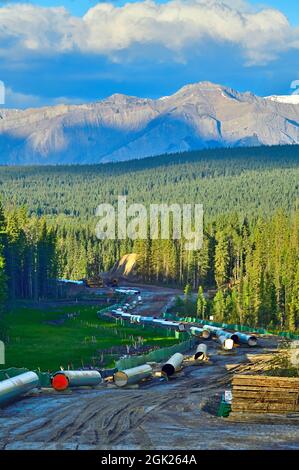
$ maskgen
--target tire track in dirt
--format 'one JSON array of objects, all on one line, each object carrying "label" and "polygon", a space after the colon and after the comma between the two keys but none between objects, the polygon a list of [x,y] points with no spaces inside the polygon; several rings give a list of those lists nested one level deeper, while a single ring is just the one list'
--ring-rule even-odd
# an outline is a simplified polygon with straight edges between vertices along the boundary
[{"label": "tire track in dirt", "polygon": [[[211,428],[219,426],[214,417],[206,416],[201,405],[217,392],[218,394],[230,382],[232,375],[221,363],[216,363],[207,369],[199,370],[193,367],[187,367],[173,379],[166,383],[152,381],[144,384],[138,389],[125,389],[111,388],[93,391],[91,396],[89,392],[75,391],[68,397],[60,393],[56,408],[54,408],[58,395],[48,396],[51,411],[47,413],[47,408],[43,405],[41,414],[36,412],[33,419],[27,416],[16,420],[7,427],[0,440],[0,447],[16,443],[20,446],[32,443],[38,443],[46,448],[50,446],[60,449],[69,447],[76,448],[81,445],[86,448],[107,449],[117,446],[133,445],[142,449],[152,449],[162,444],[157,437],[156,426],[160,425],[163,430],[162,440],[166,442],[179,442],[174,445],[179,445],[180,436],[184,433],[192,440],[201,416],[205,416],[204,420]],[[241,370],[248,368],[250,364],[237,364],[234,369]]]}]

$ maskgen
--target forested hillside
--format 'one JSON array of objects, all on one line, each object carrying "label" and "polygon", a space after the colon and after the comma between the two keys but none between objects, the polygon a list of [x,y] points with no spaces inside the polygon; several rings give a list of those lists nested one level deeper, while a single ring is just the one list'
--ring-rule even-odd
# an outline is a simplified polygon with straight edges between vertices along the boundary
[{"label": "forested hillside", "polygon": [[35,216],[28,217],[27,212],[24,208],[15,209],[4,212],[1,204],[0,206],[0,231],[1,235],[0,244],[0,270],[2,266],[0,281],[0,298],[8,297],[10,301],[19,298],[25,298],[38,299],[47,297],[55,285],[52,281],[57,278],[58,271],[56,242],[56,232],[54,228],[49,228],[45,219],[34,217]]},{"label": "forested hillside", "polygon": [[[0,175],[2,200],[5,210],[1,217],[1,298],[6,290],[8,298],[41,298],[47,296],[53,279],[58,276],[76,279],[91,277],[110,268],[124,253],[135,252],[139,253],[139,274],[144,281],[184,286],[189,283],[192,288],[218,287],[218,292],[213,303],[213,312],[216,319],[260,325],[273,325],[295,330],[299,325],[299,147],[283,147],[217,150],[159,157],[114,165],[93,166],[1,168]],[[97,219],[93,213],[100,202],[115,202],[118,195],[128,195],[128,202],[203,203],[205,211],[204,247],[198,251],[184,251],[182,242],[176,240],[98,241],[94,230]],[[201,317],[206,314],[204,307],[198,310]]]},{"label": "forested hillside", "polygon": [[30,212],[40,216],[44,214],[55,216],[61,214],[82,219],[85,223],[87,218],[94,218],[95,208],[102,202],[115,202],[119,194],[128,195],[128,201],[151,203],[156,202],[195,202],[204,204],[206,218],[233,211],[247,215],[268,214],[280,208],[290,211],[299,201],[298,185],[299,179],[299,146],[240,148],[238,149],[221,149],[162,156],[115,164],[74,166],[30,167],[0,167],[0,192],[5,206],[14,203],[18,206],[26,206]]}]

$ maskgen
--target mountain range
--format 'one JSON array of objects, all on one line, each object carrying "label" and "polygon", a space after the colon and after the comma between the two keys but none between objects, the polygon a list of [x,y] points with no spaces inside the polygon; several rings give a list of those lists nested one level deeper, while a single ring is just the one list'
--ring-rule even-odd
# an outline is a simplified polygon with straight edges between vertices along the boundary
[{"label": "mountain range", "polygon": [[20,165],[31,164],[77,164],[127,160],[166,153],[171,153],[204,148],[233,146],[249,146],[299,143],[299,95],[286,97],[274,96],[263,98],[249,92],[241,93],[230,88],[208,82],[201,82],[185,86],[173,95],[155,99],[133,97],[120,94],[115,94],[106,99],[92,103],[76,105],[61,105],[21,110],[11,109],[0,109],[0,164]]}]

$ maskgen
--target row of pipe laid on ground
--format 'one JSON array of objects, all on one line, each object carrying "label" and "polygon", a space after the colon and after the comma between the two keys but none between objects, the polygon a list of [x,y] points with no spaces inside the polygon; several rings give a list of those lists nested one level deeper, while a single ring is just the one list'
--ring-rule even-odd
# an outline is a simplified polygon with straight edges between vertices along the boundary
[{"label": "row of pipe laid on ground", "polygon": [[[0,407],[5,406],[11,402],[16,400],[35,388],[40,387],[39,376],[34,372],[27,372],[0,382]],[[62,391],[68,388],[86,386],[98,386],[103,380],[101,374],[97,370],[72,371],[69,370],[56,372],[51,379],[52,386],[55,390]],[[231,350],[236,342],[250,346],[257,346],[257,338],[253,335],[247,335],[239,332],[233,333],[223,330],[219,327],[205,325],[201,328],[191,326],[190,331],[192,335],[206,339],[214,335],[224,350]],[[116,385],[120,387],[136,383],[152,375],[152,369],[150,365],[146,364],[145,365],[122,371],[114,372],[113,379]],[[181,331],[185,331],[185,325],[179,322],[160,320],[153,317],[143,317],[139,315],[133,315],[116,310],[111,313],[118,317],[130,319],[131,322],[163,326]],[[182,354],[176,353],[164,364],[161,370],[164,375],[168,377],[172,375],[180,369],[184,358]],[[207,357],[207,348],[206,344],[199,344],[194,355],[194,359],[201,361]]]},{"label": "row of pipe laid on ground", "polygon": [[204,325],[202,330],[208,330],[211,334],[215,336],[224,349],[232,349],[235,344],[245,344],[251,347],[256,346],[258,342],[256,336],[252,335],[247,335],[243,333],[237,332],[232,333],[224,330],[222,328],[209,325]]},{"label": "row of pipe laid on ground", "polygon": [[[40,384],[39,377],[35,372],[30,371],[0,382],[0,408],[22,398],[27,393],[37,388],[41,388]],[[94,387],[102,383],[103,379],[99,371],[95,370],[61,370],[52,375],[51,381],[52,387],[57,391],[64,391],[69,388],[82,387],[86,386],[90,387]],[[140,366],[120,371],[116,371],[113,375],[113,382],[119,387],[135,384],[152,376],[153,372],[152,368],[148,363]],[[161,368],[162,375],[169,377],[173,375],[181,368],[184,357],[181,353],[174,353],[169,359]],[[199,344],[194,355],[194,359],[201,361],[207,356],[207,348],[206,344]]]},{"label": "row of pipe laid on ground", "polygon": [[[12,378],[9,378],[0,382],[0,407],[5,406],[23,397],[27,393],[37,388],[41,388],[39,377],[35,372],[29,371],[16,376]],[[99,385],[102,381],[101,375],[97,370],[79,371],[72,371],[69,370],[65,371],[60,371],[55,373],[52,377],[51,383],[53,388],[58,391],[63,391],[70,387],[91,386]]]},{"label": "row of pipe laid on ground", "polygon": [[[145,379],[151,377],[153,372],[152,368],[149,364],[145,364],[139,366],[121,371],[115,372],[113,379],[114,383],[119,387],[123,387],[129,385],[136,384]],[[180,370],[184,357],[181,353],[176,353],[169,358],[169,359],[162,367],[161,371],[163,376],[169,377],[176,373],[176,372]]]},{"label": "row of pipe laid on ground", "polygon": [[129,313],[124,312],[120,309],[112,310],[111,315],[116,318],[119,318],[130,321],[132,323],[153,326],[157,326],[166,327],[171,329],[175,329],[179,331],[185,331],[185,326],[183,323],[161,319],[153,317],[147,317],[139,315],[133,315]]},{"label": "row of pipe laid on ground", "polygon": [[[0,407],[5,406],[11,402],[18,399],[35,388],[40,388],[39,376],[34,372],[30,371],[0,382]],[[75,371],[69,370],[56,372],[52,377],[51,382],[53,388],[58,391],[63,391],[69,388],[87,386],[96,386],[104,381],[99,371],[95,370],[81,370]],[[201,336],[204,340],[213,334],[224,349],[232,349],[235,342],[239,342],[254,346],[257,344],[257,337],[246,335],[242,333],[233,333],[227,332],[217,327],[207,325],[202,328],[191,327],[191,329],[196,336]],[[121,371],[116,371],[113,375],[113,381],[119,387],[134,384],[152,376],[152,367],[148,364]],[[162,375],[169,377],[176,373],[181,367],[184,357],[181,353],[175,353],[161,368]],[[203,361],[207,356],[207,345],[202,343],[197,346],[194,356],[194,360]]]},{"label": "row of pipe laid on ground", "polygon": [[[58,391],[63,391],[69,387],[90,386],[96,386],[102,382],[102,378],[100,373],[96,371],[60,371],[52,376],[52,386]],[[149,364],[146,364],[120,371],[116,371],[113,375],[113,382],[119,387],[135,384],[151,376],[152,376],[152,368]],[[175,353],[162,367],[162,373],[169,377],[179,370],[183,361],[184,357],[181,353]],[[206,345],[200,345],[204,348],[201,349],[198,347],[195,353],[195,359],[202,360],[207,353],[207,349]]]},{"label": "row of pipe laid on ground", "polygon": [[[101,374],[97,371],[59,371],[52,376],[52,385],[57,391],[61,391],[65,390],[69,387],[90,386],[96,386],[102,382]],[[145,379],[151,377],[153,372],[152,367],[148,364],[144,364],[139,366],[128,369],[114,372],[113,381],[118,387],[123,387],[129,385],[136,384]],[[171,376],[181,368],[184,357],[181,353],[175,353],[162,367],[161,371],[167,377]],[[200,353],[198,348],[196,349],[195,358],[200,358],[207,353],[206,345],[201,345],[205,347]]]},{"label": "row of pipe laid on ground", "polygon": [[[121,371],[115,372],[113,379],[115,384],[119,387],[123,387],[127,385],[135,384],[143,380],[152,376],[152,368],[148,363],[143,365]],[[162,376],[169,377],[173,375],[181,369],[184,358],[183,354],[179,353],[174,353],[162,367],[161,370]],[[202,343],[197,346],[194,356],[195,360],[201,361],[207,358],[207,345]]]},{"label": "row of pipe laid on ground", "polygon": [[[229,350],[233,348],[234,344],[246,344],[251,347],[256,346],[257,344],[257,338],[253,335],[248,335],[238,332],[231,333],[222,329],[222,328],[209,325],[205,325],[202,327],[198,327],[192,326],[189,330],[192,335],[206,339],[210,339],[212,335],[215,336],[223,349]],[[177,330],[181,332],[185,331],[186,327],[184,323],[174,321],[170,321],[153,317],[147,317],[139,315],[134,315],[124,312],[120,309],[112,310],[111,315],[116,318],[121,318],[130,322],[144,325],[159,326]]]}]

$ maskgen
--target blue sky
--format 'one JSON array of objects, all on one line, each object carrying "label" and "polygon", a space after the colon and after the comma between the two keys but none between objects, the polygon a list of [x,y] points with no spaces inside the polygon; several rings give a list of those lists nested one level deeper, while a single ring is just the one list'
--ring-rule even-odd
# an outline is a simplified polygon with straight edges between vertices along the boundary
[{"label": "blue sky", "polygon": [[[299,14],[298,1],[296,0],[273,0],[263,1],[261,2],[256,0],[251,2],[252,4],[259,5],[264,5],[272,8],[276,8],[283,12],[288,18],[291,23],[295,26],[299,26]],[[72,0],[72,3],[74,3]],[[84,3],[83,1],[82,4]]]},{"label": "blue sky", "polygon": [[[252,0],[251,3],[258,6],[265,6],[279,9],[288,16],[289,20],[295,25],[299,25],[299,15],[298,0],[268,0],[264,1]],[[70,11],[75,15],[82,16],[86,11],[89,8],[97,3],[97,0],[69,0],[65,1],[59,0],[37,0],[32,2],[38,5],[45,6],[58,6],[63,5]],[[112,2],[117,5],[122,5],[128,2],[119,0],[120,1]],[[159,1],[159,3],[164,3],[166,2]]]},{"label": "blue sky", "polygon": [[173,93],[185,84],[205,80],[216,82],[243,91],[248,90],[260,95],[281,94],[290,93],[290,83],[299,78],[299,10],[296,1],[267,0],[262,2],[254,0],[149,0],[134,2],[115,1],[106,3],[95,0],[35,0],[17,3],[0,0],[0,78],[6,85],[6,107],[40,106],[50,104],[96,101],[116,92],[155,98]]}]

